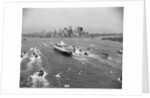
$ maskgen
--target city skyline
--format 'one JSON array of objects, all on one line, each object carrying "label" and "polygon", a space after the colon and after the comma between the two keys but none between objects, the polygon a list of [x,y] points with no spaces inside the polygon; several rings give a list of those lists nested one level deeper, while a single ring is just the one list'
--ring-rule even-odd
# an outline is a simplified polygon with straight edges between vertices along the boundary
[{"label": "city skyline", "polygon": [[54,31],[54,30],[58,31],[59,29],[63,29],[66,27],[72,26],[73,30],[74,29],[79,26],[84,28],[84,30],[90,33],[123,33],[123,7],[109,7],[107,8],[24,8],[23,11],[22,31],[24,33],[28,33],[39,32],[45,30],[46,32],[50,31]]}]

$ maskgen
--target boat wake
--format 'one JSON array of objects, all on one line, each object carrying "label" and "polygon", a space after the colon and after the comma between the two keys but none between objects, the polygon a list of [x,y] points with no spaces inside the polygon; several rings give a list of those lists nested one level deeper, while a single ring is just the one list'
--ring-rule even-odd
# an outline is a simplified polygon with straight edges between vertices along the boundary
[{"label": "boat wake", "polygon": [[[27,61],[28,59],[29,63],[28,61],[25,66],[26,67],[25,71],[24,69],[21,69],[21,73],[24,74],[30,73],[26,79],[26,80],[23,81],[27,81],[26,85],[27,85],[34,88],[43,87],[48,87],[50,83],[48,81],[46,78],[46,77],[48,74],[44,69],[42,64],[44,63],[42,62],[44,58],[43,59],[42,54],[40,50],[35,47],[36,48],[30,48],[30,50],[25,54],[29,54],[26,56],[27,55],[21,56],[23,59],[21,62],[22,63],[23,61]],[[22,66],[24,66],[23,64]]]},{"label": "boat wake", "polygon": [[46,47],[49,46],[45,43],[42,44]]},{"label": "boat wake", "polygon": [[39,71],[41,72],[35,72],[34,74],[29,76],[28,79],[28,84],[31,84],[31,87],[34,88],[44,88],[49,86],[50,84],[46,78],[44,78],[48,75],[47,74],[46,72]]},{"label": "boat wake", "polygon": [[83,64],[87,64],[87,63],[91,64],[94,64],[94,62],[92,63],[92,61],[91,63],[92,59],[98,60],[99,62],[113,66],[117,64],[120,64],[121,62],[121,61],[117,59],[113,59],[115,58],[109,56],[109,55],[106,57],[103,56],[103,54],[99,55],[98,55],[94,53],[92,53],[88,51],[87,54],[88,55],[80,54],[81,53],[77,54],[73,54],[73,58],[77,60]]}]

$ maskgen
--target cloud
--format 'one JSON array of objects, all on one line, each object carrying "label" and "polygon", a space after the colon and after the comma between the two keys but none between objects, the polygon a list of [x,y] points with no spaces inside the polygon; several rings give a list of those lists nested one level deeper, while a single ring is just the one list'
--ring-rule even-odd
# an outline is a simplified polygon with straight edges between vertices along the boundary
[{"label": "cloud", "polygon": [[65,27],[72,26],[75,28],[76,26],[80,26],[84,27],[85,31],[87,31],[93,33],[115,33],[113,32],[118,33],[123,32],[123,7],[111,7],[105,8],[101,7],[103,8],[24,8],[23,11],[23,22],[22,20],[23,33],[29,32],[33,32],[40,31],[44,29],[47,31],[52,30],[58,30],[59,28],[63,29]]}]

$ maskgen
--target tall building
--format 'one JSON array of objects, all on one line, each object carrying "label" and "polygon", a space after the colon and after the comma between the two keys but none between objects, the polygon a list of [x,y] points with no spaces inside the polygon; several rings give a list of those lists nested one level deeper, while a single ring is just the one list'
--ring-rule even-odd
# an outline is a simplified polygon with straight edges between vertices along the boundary
[{"label": "tall building", "polygon": [[73,37],[73,33],[72,26],[69,26],[67,32],[68,30],[68,37]]},{"label": "tall building", "polygon": [[75,29],[75,33],[77,37],[80,37],[82,35],[83,31],[83,27],[76,27]]}]

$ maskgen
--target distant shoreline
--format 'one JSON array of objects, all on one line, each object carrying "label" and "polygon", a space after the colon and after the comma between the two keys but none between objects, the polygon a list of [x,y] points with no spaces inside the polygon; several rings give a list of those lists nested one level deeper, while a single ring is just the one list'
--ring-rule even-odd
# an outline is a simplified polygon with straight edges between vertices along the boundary
[{"label": "distant shoreline", "polygon": [[28,38],[40,38],[44,39],[45,38],[50,39],[48,38],[57,39],[63,39],[61,38],[66,39],[70,38],[69,39],[71,38],[72,39],[76,38],[74,39],[93,39],[100,38],[102,40],[106,40],[110,41],[119,42],[123,43],[123,37],[122,36],[118,36],[117,34],[117,36],[113,35],[112,36],[108,35],[110,36],[102,36],[88,37],[38,37],[26,36],[22,36],[22,40],[24,41]]}]

